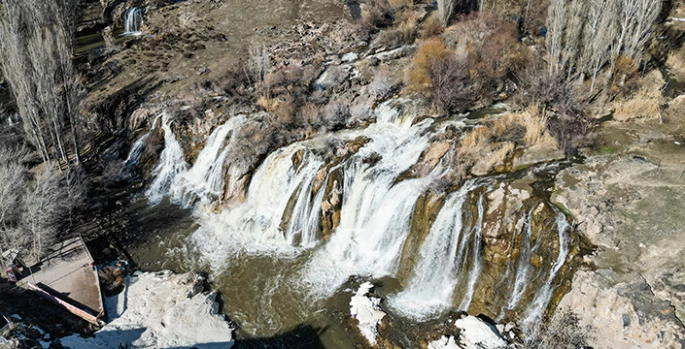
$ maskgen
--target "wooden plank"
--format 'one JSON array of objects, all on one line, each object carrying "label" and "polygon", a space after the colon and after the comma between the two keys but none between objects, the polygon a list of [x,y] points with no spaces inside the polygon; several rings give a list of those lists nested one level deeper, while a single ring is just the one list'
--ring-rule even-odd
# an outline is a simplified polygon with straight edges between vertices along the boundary
[{"label": "wooden plank", "polygon": [[56,297],[39,287],[31,283],[27,283],[27,287],[49,301],[64,308],[73,314],[89,322],[98,326],[101,326],[102,324],[97,317],[92,315],[87,312],[72,305]]}]

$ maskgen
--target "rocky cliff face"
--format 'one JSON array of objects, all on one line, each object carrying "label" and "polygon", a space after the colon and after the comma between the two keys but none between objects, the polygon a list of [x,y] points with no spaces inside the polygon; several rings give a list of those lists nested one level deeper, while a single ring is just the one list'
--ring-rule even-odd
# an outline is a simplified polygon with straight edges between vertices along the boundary
[{"label": "rocky cliff face", "polygon": [[681,270],[683,266],[682,212],[685,208],[681,199],[685,193],[680,156],[683,152],[679,138],[683,128],[679,121],[672,125],[651,126],[649,130],[640,125],[612,124],[604,126],[600,135],[619,151],[605,155],[593,155],[582,164],[564,170],[558,177],[554,200],[567,209],[579,223],[581,231],[597,246],[597,251],[586,259],[587,267],[575,275],[571,292],[562,299],[560,306],[578,310],[584,324],[590,324],[596,329],[594,345],[601,347],[683,348],[685,333],[681,320],[685,314],[684,309]]}]

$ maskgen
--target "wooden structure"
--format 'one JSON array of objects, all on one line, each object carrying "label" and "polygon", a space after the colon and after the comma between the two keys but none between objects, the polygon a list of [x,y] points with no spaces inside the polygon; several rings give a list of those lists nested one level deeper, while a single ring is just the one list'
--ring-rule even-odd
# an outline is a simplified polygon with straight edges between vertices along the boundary
[{"label": "wooden structure", "polygon": [[50,253],[37,264],[30,268],[30,273],[24,273],[23,278],[18,281],[17,285],[33,292],[89,322],[100,326],[104,317],[104,307],[98,274],[94,261],[80,235],[75,235],[53,246]]}]

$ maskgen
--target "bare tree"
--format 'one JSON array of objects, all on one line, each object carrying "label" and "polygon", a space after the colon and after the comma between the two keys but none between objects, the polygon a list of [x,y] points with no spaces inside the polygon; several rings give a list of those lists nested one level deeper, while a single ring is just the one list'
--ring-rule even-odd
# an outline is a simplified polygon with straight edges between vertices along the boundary
[{"label": "bare tree", "polygon": [[62,189],[60,183],[60,175],[53,171],[43,170],[35,179],[31,186],[27,187],[24,196],[24,210],[22,220],[22,225],[30,237],[31,241],[29,250],[31,255],[36,258],[42,255],[45,248],[53,242],[58,232],[57,225],[60,214],[64,209],[66,205],[62,197]]},{"label": "bare tree", "polygon": [[20,160],[24,157],[25,151],[22,149],[15,149],[8,147],[0,147],[0,267],[4,267],[7,261],[3,260],[2,256],[6,248],[10,247],[10,238],[15,239],[15,235],[16,227],[15,223],[21,215],[22,191],[22,187],[25,176],[25,168],[20,164]]},{"label": "bare tree", "polygon": [[612,43],[615,39],[616,30],[613,6],[616,6],[616,2],[611,0],[591,0],[587,13],[587,22],[584,29],[582,48],[584,48],[581,70],[587,73],[591,78],[591,92],[594,91],[597,76],[602,68],[611,58],[611,49]]},{"label": "bare tree", "polygon": [[[17,103],[27,139],[35,146],[44,162],[54,159],[70,164],[69,143],[73,145],[73,156],[78,163],[78,144],[75,125],[77,112],[76,99],[78,88],[71,59],[75,4],[74,0],[58,0],[52,1],[30,0],[17,1],[3,0],[0,15],[0,43],[3,73],[12,88],[12,92]],[[66,139],[65,134],[70,134],[71,141]],[[71,126],[68,131],[67,124]]]},{"label": "bare tree", "polygon": [[438,0],[438,8],[440,20],[444,27],[449,24],[449,21],[453,14],[456,8],[458,0]]},{"label": "bare tree", "polygon": [[[641,63],[644,47],[650,39],[662,5],[660,0],[580,0],[574,1],[552,0],[548,12],[548,30],[546,45],[549,56],[548,63],[549,75],[554,76],[562,72],[569,76],[578,73],[585,73],[592,78],[591,91],[595,88],[597,75],[608,62],[612,68],[608,73],[608,80],[620,56],[628,57],[636,64]],[[621,82],[626,78],[622,75]]]},{"label": "bare tree", "polygon": [[[9,249],[16,249],[23,253],[36,258],[41,257],[45,249],[57,237],[61,227],[66,224],[72,209],[81,201],[82,193],[79,184],[77,169],[68,169],[62,172],[54,171],[46,166],[31,175],[28,170],[26,163],[29,154],[24,146],[10,146],[0,141],[0,254]],[[0,265],[4,265],[6,261],[0,260]]]}]

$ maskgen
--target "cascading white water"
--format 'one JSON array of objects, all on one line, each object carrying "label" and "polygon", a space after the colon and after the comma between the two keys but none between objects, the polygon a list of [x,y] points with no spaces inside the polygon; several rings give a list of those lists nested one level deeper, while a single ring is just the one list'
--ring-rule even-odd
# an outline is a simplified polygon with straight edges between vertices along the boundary
[{"label": "cascading white water", "polygon": [[[436,180],[442,176],[442,166],[438,166],[431,174],[425,177],[405,180],[395,184],[397,177],[415,163],[428,144],[428,136],[421,134],[421,130],[429,125],[425,123],[406,129],[393,124],[380,123],[377,127],[371,141],[349,160],[344,169],[344,192],[339,225],[330,239],[323,247],[317,250],[304,269],[303,276],[312,293],[322,296],[328,296],[351,275],[364,275],[376,277],[396,274],[401,250],[409,230],[414,209],[418,197]],[[374,165],[366,163],[365,159],[372,154],[379,154],[381,158],[380,162]]]},{"label": "cascading white water", "polygon": [[452,193],[448,196],[419,252],[419,261],[407,286],[402,292],[389,298],[390,306],[403,314],[416,319],[425,319],[451,307],[455,287],[459,278],[463,260],[463,253],[458,254],[458,249],[469,241],[464,239],[463,215],[468,206],[469,193],[477,187],[474,181],[467,181],[459,190]]},{"label": "cascading white water", "polygon": [[[285,255],[297,252],[297,248],[289,243],[295,239],[281,230],[280,224],[291,197],[299,190],[302,195],[306,196],[311,194],[313,180],[324,163],[309,150],[316,147],[315,142],[303,142],[279,149],[270,155],[254,174],[244,202],[230,207],[218,214],[205,217],[200,227],[191,238],[194,244],[210,262],[214,268],[219,268],[226,262],[226,258],[241,251],[257,254],[279,253]],[[317,214],[311,205],[309,209],[295,209],[302,216],[294,219],[303,222],[310,221],[310,215]],[[292,161],[293,155],[300,151],[305,151],[300,167],[296,168]],[[312,241],[303,241],[303,245],[310,245]],[[302,237],[308,233],[301,233]]]},{"label": "cascading white water", "polygon": [[187,170],[188,166],[185,159],[181,146],[177,140],[171,128],[172,119],[165,112],[162,116],[162,126],[164,133],[164,148],[160,156],[159,164],[151,171],[154,179],[146,191],[146,195],[151,203],[159,203],[169,191],[175,180],[177,175]]},{"label": "cascading white water", "polygon": [[[209,204],[212,198],[220,196],[224,181],[223,174],[223,168],[225,160],[231,148],[231,141],[234,139],[238,129],[246,120],[245,116],[240,115],[229,119],[226,123],[216,128],[211,134],[192,166],[188,171],[180,173],[175,179],[170,189],[172,197],[185,205],[190,204],[196,196],[205,204]],[[226,139],[230,132],[233,136],[228,140]]]},{"label": "cascading white water", "polygon": [[[298,274],[308,293],[317,298],[331,296],[352,274],[375,278],[396,275],[403,247],[410,229],[417,200],[437,180],[442,179],[445,166],[442,162],[426,177],[397,180],[415,163],[426,149],[435,133],[430,118],[414,124],[412,107],[396,108],[393,101],[382,104],[376,111],[377,123],[361,130],[342,131],[295,143],[272,152],[254,173],[244,202],[228,204],[219,214],[200,212],[200,227],[189,239],[194,248],[215,271],[222,271],[232,258],[243,253],[283,257],[301,256],[309,259]],[[392,308],[413,318],[426,319],[452,307],[456,290],[463,295],[458,308],[467,311],[479,289],[484,260],[481,252],[488,191],[479,188],[491,179],[468,180],[458,191],[449,194],[419,251],[417,263],[405,289],[388,300]],[[151,202],[158,202],[164,194],[185,204],[195,203],[197,198],[208,204],[225,190],[225,161],[245,117],[235,117],[213,131],[191,168],[186,164],[182,150],[171,130],[171,122],[165,114],[162,118],[165,147],[153,172],[154,180],[147,190]],[[543,239],[532,240],[533,208],[526,215],[524,228],[514,232],[512,246],[520,233],[519,253],[505,277],[515,278],[507,307],[517,309],[532,280],[541,280],[548,275],[541,272],[535,277],[530,260]],[[567,238],[559,232],[561,250],[547,280],[525,312],[528,319],[534,319],[544,312],[553,292],[553,281],[568,255]],[[341,195],[340,224],[325,242],[320,240],[322,205],[331,187]],[[360,137],[369,139],[358,151],[333,164],[326,165],[329,144],[342,144]],[[468,199],[478,189],[477,213],[471,213]],[[139,154],[136,141],[129,158],[136,160]],[[561,218],[557,217],[557,228],[561,229]],[[342,183],[332,182],[341,177]]]},{"label": "cascading white water", "polygon": [[141,35],[141,29],[143,22],[143,12],[141,8],[133,7],[128,9],[125,13],[124,18],[124,33],[121,35],[128,35],[132,36]]},{"label": "cascading white water", "polygon": [[[382,121],[363,130],[346,131],[296,143],[270,154],[253,176],[245,202],[226,208],[221,214],[207,216],[201,227],[190,239],[214,267],[220,268],[229,256],[240,251],[259,254],[263,253],[292,254],[303,248],[315,247],[317,241],[323,192],[330,180],[331,172],[341,169],[344,175],[342,199],[341,224],[331,239],[340,239],[346,234],[339,231],[357,234],[373,230],[377,239],[375,249],[388,248],[397,252],[384,261],[382,252],[375,255],[378,259],[374,265],[391,265],[399,253],[406,229],[391,226],[397,224],[407,226],[417,197],[434,178],[430,177],[398,184],[393,188],[394,180],[415,162],[428,143],[428,135],[425,131],[431,123],[430,119],[412,127],[406,123],[399,125]],[[371,140],[355,154],[327,172],[325,182],[317,193],[313,192],[314,181],[324,163],[312,150],[337,142],[351,141],[359,137],[366,137]],[[301,163],[297,169],[292,157],[299,152],[303,152]],[[384,235],[385,230],[397,231],[398,239],[384,239],[392,234]],[[288,218],[283,216],[291,199],[295,199]],[[381,157],[380,162],[373,164],[369,163],[368,158]],[[324,267],[323,273],[329,274],[338,267]],[[285,217],[288,222],[286,231],[282,231],[281,222]],[[330,283],[324,288],[332,289]],[[373,219],[383,216],[383,220]],[[355,243],[347,241],[348,245]]]},{"label": "cascading white water", "polygon": [[514,282],[514,288],[511,294],[507,307],[509,309],[514,309],[519,303],[530,281],[529,278],[532,267],[529,262],[529,257],[531,253],[532,225],[532,216],[534,208],[532,208],[527,215],[525,231],[525,235],[522,240],[522,247],[519,252],[517,264],[516,276]]}]

